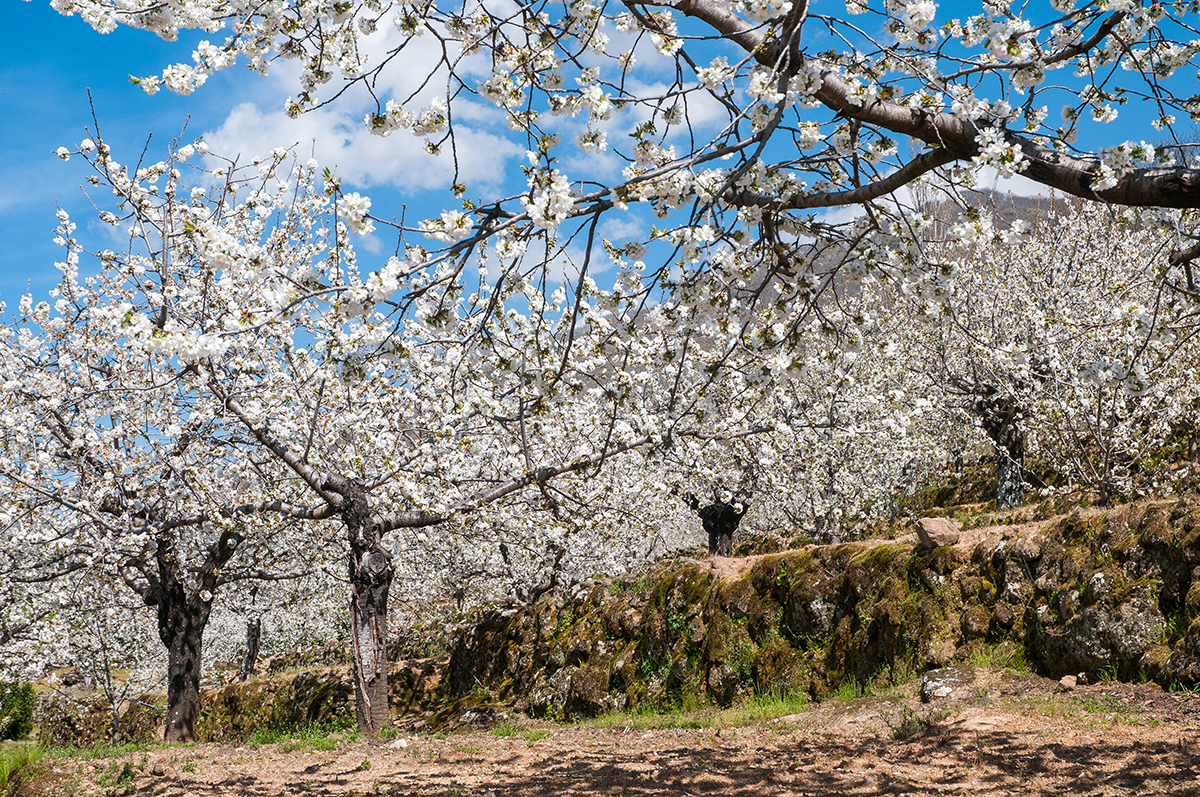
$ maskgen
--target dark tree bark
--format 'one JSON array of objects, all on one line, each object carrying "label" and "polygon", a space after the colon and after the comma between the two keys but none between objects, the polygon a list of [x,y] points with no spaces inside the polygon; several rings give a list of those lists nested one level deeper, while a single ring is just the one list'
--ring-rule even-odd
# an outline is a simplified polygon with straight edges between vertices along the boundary
[{"label": "dark tree bark", "polygon": [[387,600],[394,573],[391,557],[382,544],[383,531],[371,512],[366,491],[362,486],[348,481],[341,490],[344,499],[341,511],[346,527],[350,550],[349,569],[351,596],[351,623],[357,716],[360,733],[375,737],[390,721],[388,698],[387,623]]},{"label": "dark tree bark", "polygon": [[246,638],[246,653],[241,664],[237,678],[244,683],[254,674],[260,645],[261,629],[261,618],[257,616],[247,621]]},{"label": "dark tree bark", "polygon": [[[196,742],[196,725],[199,718],[199,687],[202,664],[203,634],[210,616],[213,595],[219,585],[219,571],[232,557],[243,538],[237,532],[225,531],[210,547],[194,588],[190,590],[183,579],[173,534],[169,531],[158,534],[153,567],[142,558],[128,561],[121,574],[126,583],[140,593],[147,605],[157,607],[159,637],[168,650],[168,697],[164,740],[168,742]],[[138,571],[146,582],[135,580],[131,571]]]},{"label": "dark tree bark", "polygon": [[975,407],[976,413],[981,417],[984,430],[995,446],[997,462],[997,508],[1002,510],[1018,506],[1024,502],[1024,480],[1025,438],[1019,424],[1021,413],[1015,402],[1006,396],[993,393],[977,400]]},{"label": "dark tree bark", "polygon": [[168,699],[164,740],[168,742],[196,742],[196,725],[199,718],[199,689],[202,642],[208,611],[197,606],[195,601],[176,602],[170,599],[159,604],[159,635],[168,649]]},{"label": "dark tree bark", "polygon": [[699,499],[689,493],[684,497],[691,509],[697,513],[708,536],[708,548],[710,555],[727,557],[732,555],[732,541],[745,512],[749,507],[748,501],[741,503],[740,510],[736,505],[717,500],[707,506],[701,506]]}]

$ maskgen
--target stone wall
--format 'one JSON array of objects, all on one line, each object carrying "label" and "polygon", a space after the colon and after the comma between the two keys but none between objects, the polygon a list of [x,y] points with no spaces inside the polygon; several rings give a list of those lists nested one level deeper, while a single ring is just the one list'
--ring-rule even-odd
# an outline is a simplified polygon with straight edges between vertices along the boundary
[{"label": "stone wall", "polygon": [[[323,667],[230,684],[201,691],[201,709],[197,732],[200,741],[227,741],[247,739],[257,730],[284,729],[314,723],[354,723],[353,685],[347,667]],[[39,738],[45,745],[86,747],[113,740],[112,712],[101,699],[73,700],[58,696],[42,701]],[[433,705],[448,658],[400,662],[391,668],[388,699],[394,713],[422,710]],[[162,739],[165,694],[146,695],[122,705],[118,721],[119,742],[146,742]]]},{"label": "stone wall", "polygon": [[[724,705],[748,691],[801,691],[819,699],[847,682],[898,682],[924,670],[962,660],[1024,662],[1050,677],[1084,672],[1094,678],[1151,679],[1167,687],[1200,682],[1200,534],[1197,509],[1181,502],[1073,514],[1057,520],[988,529],[977,542],[928,549],[910,542],[876,541],[814,547],[753,558],[743,574],[720,579],[708,560],[684,560],[656,565],[639,583],[596,581],[523,609],[488,612],[461,637],[452,655],[445,687],[448,699],[477,700],[482,686],[491,699],[534,714],[566,718],[629,707],[709,700]],[[1034,510],[1008,515],[1009,521],[1029,520]]]}]

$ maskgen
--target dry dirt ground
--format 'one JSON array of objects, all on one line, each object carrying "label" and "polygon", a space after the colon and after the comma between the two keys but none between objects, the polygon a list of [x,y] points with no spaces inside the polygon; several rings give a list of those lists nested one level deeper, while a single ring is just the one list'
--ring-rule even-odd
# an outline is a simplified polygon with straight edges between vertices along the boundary
[{"label": "dry dirt ground", "polygon": [[375,795],[432,797],[514,795],[619,795],[623,797],[703,795],[1095,795],[1200,795],[1200,693],[1166,694],[1154,686],[1101,683],[1061,692],[1056,682],[1034,676],[982,673],[964,700],[923,704],[912,694],[828,701],[800,714],[736,725],[731,715],[713,712],[682,716],[710,727],[645,729],[644,718],[617,719],[610,727],[541,723],[515,718],[502,726],[440,736],[408,731],[379,745],[342,740],[333,751],[284,743],[257,746],[210,744],[139,751],[112,758],[60,758],[53,761],[53,780],[40,783],[49,793],[87,795],[166,795],[174,797],[309,795]]}]

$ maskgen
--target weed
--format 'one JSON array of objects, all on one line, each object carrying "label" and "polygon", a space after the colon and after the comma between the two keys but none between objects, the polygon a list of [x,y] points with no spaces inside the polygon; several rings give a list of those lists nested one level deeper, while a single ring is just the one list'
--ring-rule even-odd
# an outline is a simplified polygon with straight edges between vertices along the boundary
[{"label": "weed", "polygon": [[353,740],[359,738],[358,732],[347,727],[346,723],[325,722],[280,729],[258,729],[245,742],[253,749],[265,744],[281,744],[281,751],[286,753],[305,748],[319,750],[335,750],[338,743],[344,740]]},{"label": "weed", "polygon": [[651,586],[651,580],[649,575],[644,575],[631,582],[617,581],[609,585],[609,593],[616,595],[620,595],[628,592],[639,593],[644,593],[648,592]]},{"label": "weed", "polygon": [[182,766],[182,771],[192,773],[196,771],[197,767],[195,762],[190,761]]},{"label": "weed", "polygon": [[995,645],[977,651],[969,658],[969,663],[976,667],[983,669],[1002,669],[1011,671],[1018,675],[1031,675],[1032,670],[1025,658],[1024,651],[1022,647],[1010,641],[1005,641]]},{"label": "weed", "polygon": [[886,719],[895,739],[904,740],[923,733],[935,726],[948,715],[948,709],[940,709],[920,714],[910,708],[906,705],[902,705],[900,713],[895,722]]},{"label": "weed", "polygon": [[615,711],[582,721],[588,726],[600,728],[623,728],[636,730],[726,728],[745,726],[758,721],[805,712],[809,707],[806,695],[771,691],[746,696],[727,709],[689,704],[685,706],[673,705],[664,710],[660,707],[644,706],[632,711]]},{"label": "weed", "polygon": [[504,738],[512,737],[518,735],[522,729],[510,719],[506,719],[494,727],[490,731],[493,735]]},{"label": "weed", "polygon": [[836,697],[841,700],[853,700],[862,698],[879,696],[880,690],[872,683],[859,681],[853,678],[847,678],[842,681],[835,692]]},{"label": "weed", "polygon": [[570,608],[564,608],[559,613],[556,624],[556,632],[560,634],[569,629],[573,622],[573,614]]},{"label": "weed", "polygon": [[0,745],[0,795],[14,795],[22,784],[30,780],[37,774],[44,751],[40,745],[29,743]]},{"label": "weed", "polygon": [[[90,748],[82,748],[69,746],[53,748],[53,755],[57,758],[77,758],[87,760],[101,758],[113,758],[129,756],[137,752],[142,752],[153,749],[159,749],[165,746],[162,742],[143,742],[141,743],[126,743],[120,744],[98,743]],[[187,747],[192,745],[181,745]]]},{"label": "weed", "polygon": [[491,729],[493,735],[503,738],[509,738],[518,737],[524,739],[530,747],[537,741],[552,735],[549,731],[538,729],[526,728],[510,719],[506,719]]},{"label": "weed", "polygon": [[912,737],[924,731],[927,726],[916,713],[906,705],[904,705],[895,723],[889,722],[895,739],[902,740]]},{"label": "weed", "polygon": [[724,658],[724,663],[731,669],[733,678],[742,683],[749,681],[754,671],[756,649],[750,641],[745,639],[739,639],[731,648]]},{"label": "weed", "polygon": [[135,784],[136,771],[132,762],[128,761],[121,762],[113,761],[108,768],[97,777],[96,781],[97,785],[105,789],[107,794],[112,795],[119,792],[132,789]]}]

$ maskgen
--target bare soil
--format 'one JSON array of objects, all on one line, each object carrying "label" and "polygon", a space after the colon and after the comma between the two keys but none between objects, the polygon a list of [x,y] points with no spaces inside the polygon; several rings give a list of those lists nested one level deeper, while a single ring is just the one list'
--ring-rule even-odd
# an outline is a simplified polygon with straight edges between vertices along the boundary
[{"label": "bare soil", "polygon": [[55,772],[38,784],[51,794],[204,796],[375,795],[431,797],[517,795],[602,795],[680,797],[703,794],[744,795],[1090,795],[1200,795],[1200,693],[1165,693],[1155,686],[1102,683],[1063,691],[1057,682],[1038,677],[983,672],[964,700],[923,704],[914,696],[915,686],[892,696],[827,701],[799,714],[737,726],[733,713],[703,712],[683,717],[710,727],[645,729],[644,717],[610,718],[603,724],[559,725],[514,717],[501,728],[482,728],[443,737],[401,728],[399,736],[376,745],[344,739],[331,751],[284,743],[258,746],[210,744],[139,751],[112,758],[57,758]]}]

